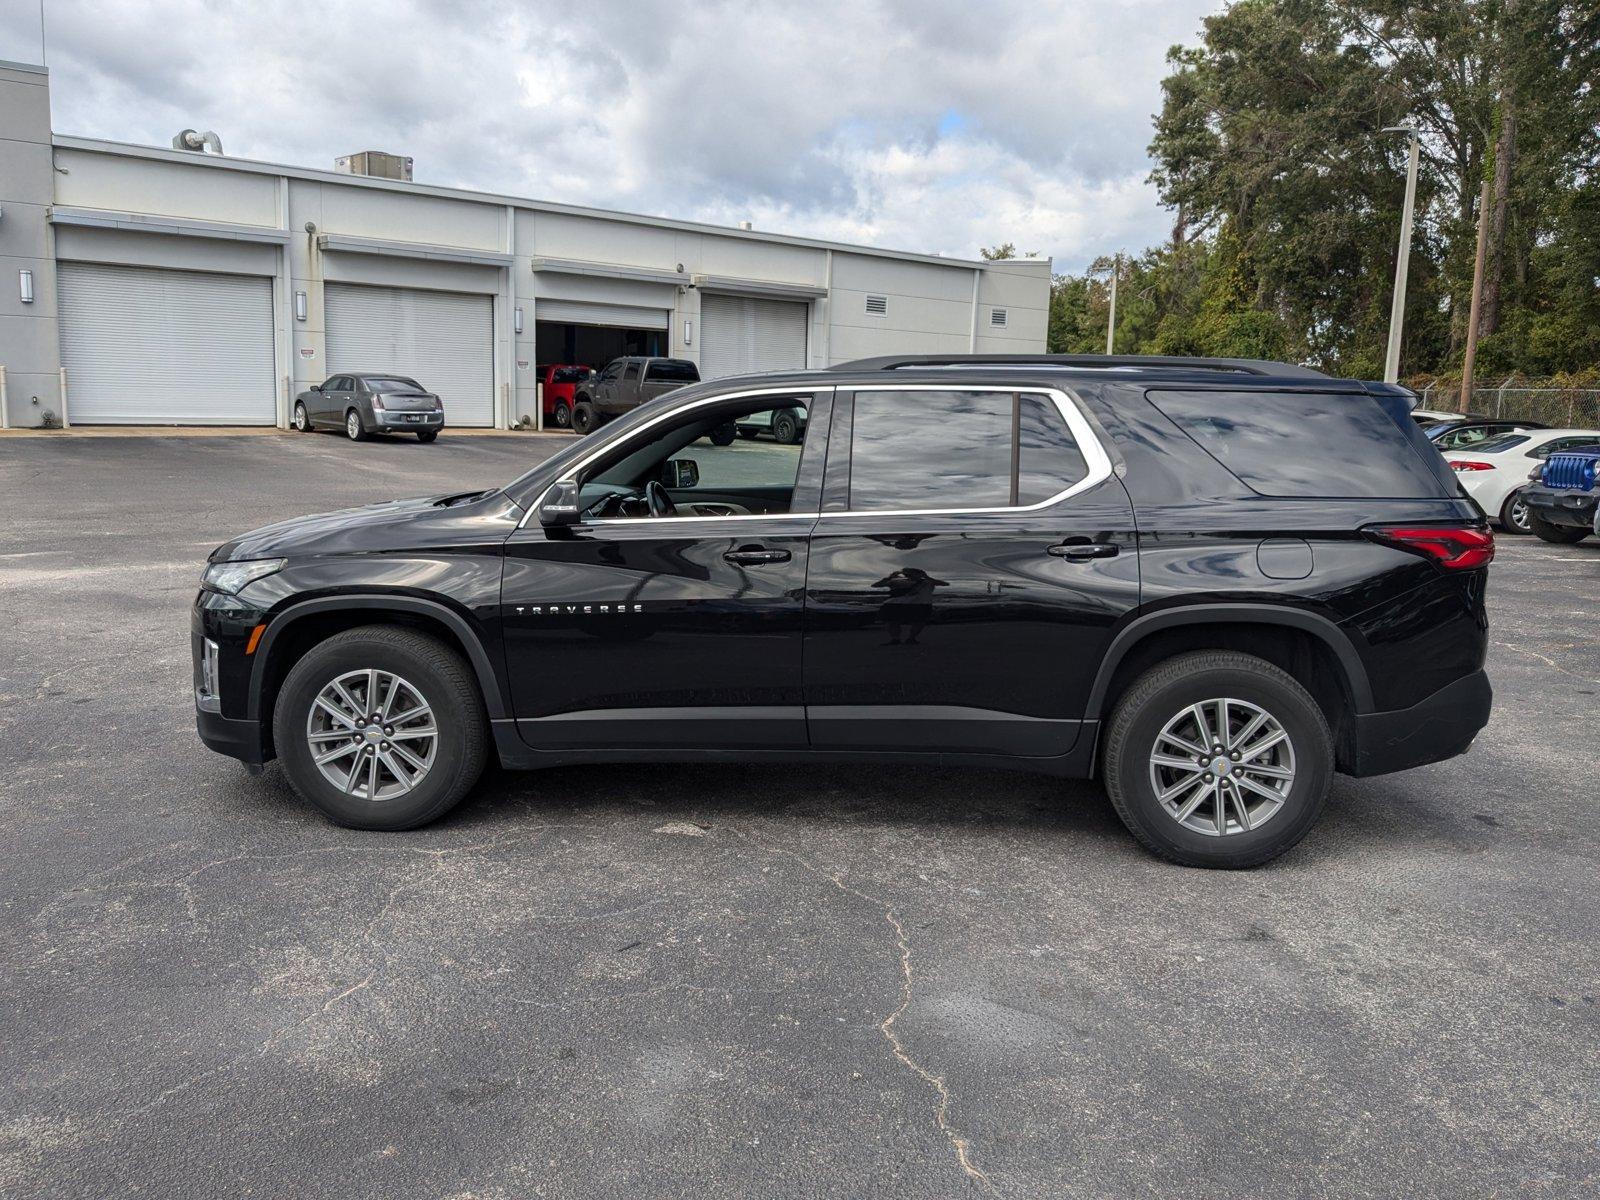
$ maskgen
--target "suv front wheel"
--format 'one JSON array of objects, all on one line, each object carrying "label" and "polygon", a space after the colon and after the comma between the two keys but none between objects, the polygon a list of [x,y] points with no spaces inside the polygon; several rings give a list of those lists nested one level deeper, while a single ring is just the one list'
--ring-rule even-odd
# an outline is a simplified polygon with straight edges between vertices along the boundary
[{"label": "suv front wheel", "polygon": [[1222,868],[1248,868],[1271,860],[1294,846],[1317,820],[1327,797],[1333,768],[1333,744],[1327,721],[1316,701],[1289,674],[1263,660],[1237,652],[1206,651],[1183,654],[1153,667],[1133,683],[1118,704],[1109,724],[1104,763],[1105,786],[1118,814],[1140,843],[1160,856],[1185,865]]},{"label": "suv front wheel", "polygon": [[273,735],[277,753],[295,789],[333,821],[346,827],[387,831],[415,828],[437,819],[462,800],[479,778],[487,757],[487,724],[476,684],[467,665],[449,648],[425,634],[390,626],[366,626],[335,635],[309,650],[290,671],[274,708]]}]

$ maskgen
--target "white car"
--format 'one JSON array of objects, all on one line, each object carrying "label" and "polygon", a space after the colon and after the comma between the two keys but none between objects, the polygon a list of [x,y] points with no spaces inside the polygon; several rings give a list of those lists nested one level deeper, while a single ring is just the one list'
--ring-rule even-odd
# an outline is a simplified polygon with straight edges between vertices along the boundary
[{"label": "white car", "polygon": [[1535,468],[1554,453],[1583,446],[1600,444],[1600,430],[1566,429],[1538,429],[1505,434],[1477,444],[1471,451],[1452,451],[1445,453],[1446,460],[1465,490],[1495,522],[1509,533],[1526,534],[1530,532],[1526,508],[1519,495]]}]

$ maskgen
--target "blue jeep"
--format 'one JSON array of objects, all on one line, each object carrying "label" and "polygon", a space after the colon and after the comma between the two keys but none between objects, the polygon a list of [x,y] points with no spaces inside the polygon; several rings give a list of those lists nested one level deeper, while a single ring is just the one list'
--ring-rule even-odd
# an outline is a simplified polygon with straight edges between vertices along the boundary
[{"label": "blue jeep", "polygon": [[1526,502],[1532,532],[1547,542],[1567,544],[1578,542],[1592,532],[1600,533],[1600,518],[1597,514],[1597,503],[1600,499],[1600,444],[1552,454],[1532,476],[1533,480],[1521,493]]}]

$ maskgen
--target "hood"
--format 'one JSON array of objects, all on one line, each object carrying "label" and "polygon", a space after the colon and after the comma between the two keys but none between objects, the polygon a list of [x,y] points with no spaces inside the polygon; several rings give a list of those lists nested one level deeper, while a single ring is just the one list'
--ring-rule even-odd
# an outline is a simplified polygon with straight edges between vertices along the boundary
[{"label": "hood", "polygon": [[405,499],[300,517],[263,526],[224,543],[209,555],[210,562],[312,555],[372,553],[426,547],[470,537],[477,531],[490,538],[508,536],[522,515],[522,509],[497,489],[479,493],[463,493]]}]

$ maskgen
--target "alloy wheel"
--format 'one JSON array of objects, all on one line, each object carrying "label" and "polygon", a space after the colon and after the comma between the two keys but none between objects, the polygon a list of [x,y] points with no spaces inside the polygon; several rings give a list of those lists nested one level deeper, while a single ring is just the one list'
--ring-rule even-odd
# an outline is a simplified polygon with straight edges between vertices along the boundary
[{"label": "alloy wheel", "polygon": [[353,440],[358,440],[361,432],[360,420],[356,413],[352,412],[347,415],[346,427],[349,438]]},{"label": "alloy wheel", "polygon": [[1515,532],[1525,534],[1530,532],[1529,513],[1527,502],[1524,496],[1519,493],[1513,497],[1509,512],[1509,523]]},{"label": "alloy wheel", "polygon": [[1260,827],[1282,810],[1295,780],[1295,758],[1292,740],[1279,720],[1257,704],[1234,698],[1216,698],[1190,704],[1167,721],[1157,736],[1149,760],[1150,779],[1157,801],[1170,817],[1193,832],[1218,837],[1250,832]]},{"label": "alloy wheel", "polygon": [[314,700],[307,718],[306,737],[312,760],[325,779],[343,793],[364,800],[382,802],[402,797],[419,785],[432,768],[438,749],[438,729],[431,707],[416,686],[394,673],[373,669],[345,672],[325,685]]}]

